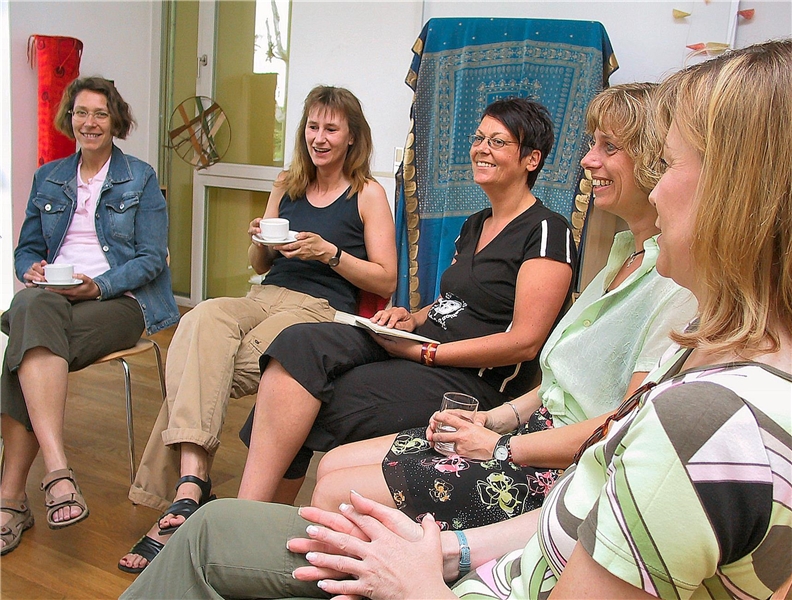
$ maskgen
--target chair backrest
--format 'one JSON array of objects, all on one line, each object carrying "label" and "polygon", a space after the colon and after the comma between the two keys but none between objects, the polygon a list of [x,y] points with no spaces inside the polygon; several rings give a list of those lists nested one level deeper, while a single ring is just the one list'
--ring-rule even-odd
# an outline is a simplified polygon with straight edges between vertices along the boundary
[{"label": "chair backrest", "polygon": [[379,311],[386,307],[390,300],[389,298],[384,298],[374,293],[361,290],[359,294],[357,313],[360,316],[369,318]]}]

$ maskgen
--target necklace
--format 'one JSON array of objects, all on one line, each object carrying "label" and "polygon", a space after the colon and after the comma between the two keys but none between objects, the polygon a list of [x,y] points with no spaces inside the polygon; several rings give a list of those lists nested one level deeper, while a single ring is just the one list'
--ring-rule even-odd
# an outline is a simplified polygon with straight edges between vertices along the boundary
[{"label": "necklace", "polygon": [[629,268],[634,261],[638,256],[644,254],[646,249],[642,249],[642,250],[634,252],[630,255],[626,263],[626,268]]}]

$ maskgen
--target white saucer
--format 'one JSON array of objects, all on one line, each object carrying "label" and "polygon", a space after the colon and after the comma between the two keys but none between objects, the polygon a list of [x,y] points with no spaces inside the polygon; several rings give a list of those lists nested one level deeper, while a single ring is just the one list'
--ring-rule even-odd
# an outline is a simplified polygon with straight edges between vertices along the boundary
[{"label": "white saucer", "polygon": [[59,282],[37,281],[33,281],[34,284],[43,287],[47,287],[65,289],[75,287],[83,283],[83,281],[75,278],[68,282]]},{"label": "white saucer", "polygon": [[297,241],[296,236],[297,232],[289,230],[288,238],[284,239],[273,239],[265,238],[258,234],[251,237],[256,242],[268,245],[277,245],[291,243]]}]

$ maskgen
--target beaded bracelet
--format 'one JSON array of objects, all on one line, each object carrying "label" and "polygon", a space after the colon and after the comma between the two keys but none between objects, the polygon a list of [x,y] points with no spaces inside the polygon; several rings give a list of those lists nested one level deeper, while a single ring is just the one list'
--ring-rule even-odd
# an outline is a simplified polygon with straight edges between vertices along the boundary
[{"label": "beaded bracelet", "polygon": [[423,342],[421,348],[420,363],[423,365],[433,367],[435,366],[435,358],[437,350],[439,344],[435,343]]},{"label": "beaded bracelet", "polygon": [[510,406],[514,413],[517,421],[517,429],[520,429],[522,425],[520,416],[518,411],[512,402],[506,402],[506,404]]},{"label": "beaded bracelet", "polygon": [[469,573],[471,566],[470,550],[466,536],[463,531],[455,530],[454,532],[458,539],[460,548],[459,567],[459,576],[460,578]]}]

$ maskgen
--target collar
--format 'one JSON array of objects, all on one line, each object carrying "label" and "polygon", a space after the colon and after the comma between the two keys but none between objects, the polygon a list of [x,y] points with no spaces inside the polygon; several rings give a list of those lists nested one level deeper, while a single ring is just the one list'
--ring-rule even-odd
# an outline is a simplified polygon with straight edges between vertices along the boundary
[{"label": "collar", "polygon": [[[61,160],[60,162],[47,177],[47,181],[60,185],[73,184],[76,190],[76,176],[78,164],[81,159],[81,150]],[[132,180],[132,171],[127,157],[114,143],[107,175],[104,185],[125,182]]]}]

